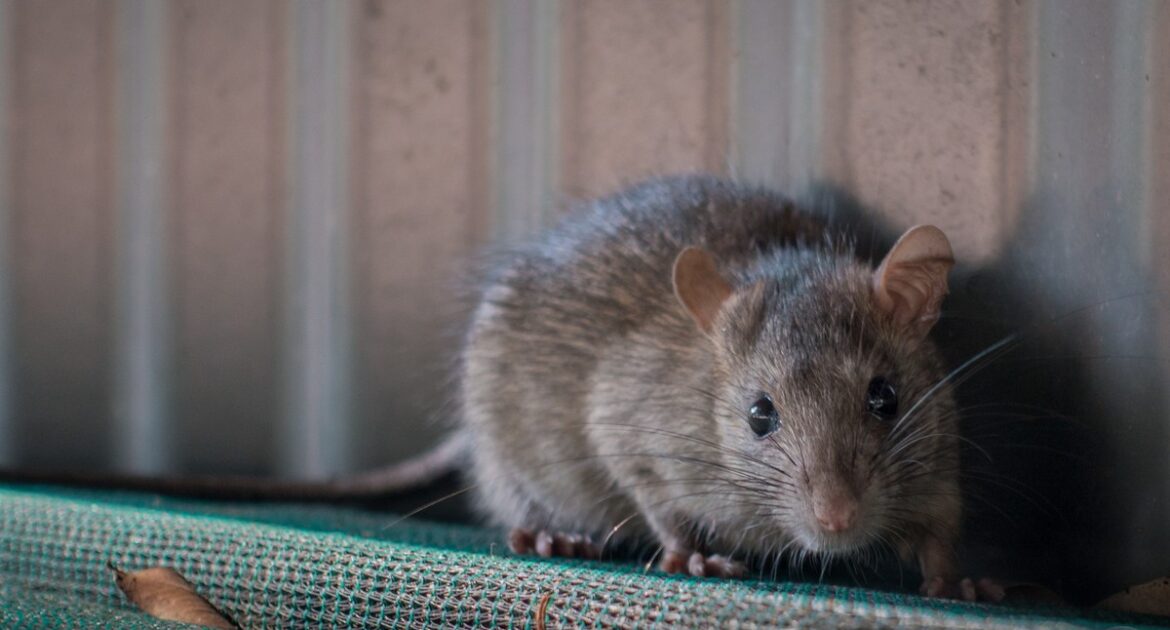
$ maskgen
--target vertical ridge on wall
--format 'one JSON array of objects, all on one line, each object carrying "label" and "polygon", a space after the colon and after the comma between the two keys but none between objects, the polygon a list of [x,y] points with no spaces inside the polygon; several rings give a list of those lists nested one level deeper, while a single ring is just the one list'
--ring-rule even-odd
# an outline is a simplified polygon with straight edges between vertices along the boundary
[{"label": "vertical ridge on wall", "polygon": [[11,59],[9,24],[10,0],[0,0],[0,465],[10,465],[16,462],[15,436],[12,425],[10,380],[11,376],[11,350],[9,340],[10,312],[10,297],[8,275],[11,266],[9,242],[11,235],[10,225],[11,203],[9,195],[9,184],[11,175],[9,155],[11,127],[8,104],[9,94],[9,67]]},{"label": "vertical ridge on wall", "polygon": [[119,0],[117,7],[118,82],[117,181],[118,215],[115,242],[117,261],[115,285],[117,309],[115,342],[116,362],[114,405],[114,466],[125,470],[156,473],[168,468],[171,457],[169,393],[170,353],[167,216],[164,141],[167,3],[150,0]]},{"label": "vertical ridge on wall", "polygon": [[[1170,348],[1170,2],[1157,2],[1149,44],[1147,108],[1152,118],[1150,124],[1151,141],[1147,156],[1146,183],[1147,212],[1154,223],[1145,238],[1151,243],[1150,267],[1154,270],[1154,283],[1161,298],[1157,314],[1158,332],[1158,348]],[[1167,458],[1162,458],[1160,497],[1170,495],[1170,474],[1166,474]],[[1163,370],[1161,385],[1162,391],[1170,391],[1170,374]],[[1163,514],[1168,510],[1163,505]]]},{"label": "vertical ridge on wall", "polygon": [[705,130],[705,143],[706,155],[699,169],[711,173],[728,174],[733,160],[730,144],[731,124],[731,79],[729,70],[733,60],[733,4],[721,1],[708,1],[704,7],[706,27],[703,42],[705,53],[703,74],[706,96],[702,122]]},{"label": "vertical ridge on wall", "polygon": [[790,31],[793,93],[789,95],[791,144],[787,149],[787,172],[781,174],[796,194],[809,187],[826,181],[839,184],[849,179],[851,170],[844,143],[845,124],[849,109],[849,82],[848,40],[853,36],[846,3],[827,3],[820,0],[795,0]]},{"label": "vertical ridge on wall", "polygon": [[496,5],[497,80],[495,84],[494,105],[496,159],[495,200],[491,224],[493,242],[510,243],[530,235],[553,222],[557,215],[559,124],[559,93],[557,79],[560,60],[560,0],[500,0]]},{"label": "vertical ridge on wall", "polygon": [[[1119,255],[1126,265],[1119,270],[1117,286],[1125,282],[1148,291],[1152,279],[1135,277],[1150,271],[1156,277],[1153,255],[1154,244],[1145,236],[1153,230],[1158,213],[1170,210],[1150,197],[1148,183],[1154,178],[1157,165],[1152,162],[1156,142],[1157,120],[1150,106],[1150,73],[1166,70],[1156,65],[1157,29],[1145,26],[1156,23],[1158,4],[1165,0],[1111,4],[1115,20],[1110,38],[1113,44],[1108,93],[1112,96],[1108,124],[1109,147],[1106,156],[1117,214],[1133,217],[1121,224],[1128,231],[1118,236],[1117,242],[1130,244],[1128,254]],[[1134,356],[1148,352],[1149,340],[1158,336],[1159,311],[1169,306],[1163,301],[1142,300],[1099,327],[1108,344],[1104,351],[1116,351]],[[1139,452],[1149,441],[1160,445],[1146,452],[1145,467],[1133,476],[1164,479],[1170,469],[1165,455],[1170,433],[1165,424],[1166,405],[1159,407],[1145,403],[1139,406],[1127,401],[1118,405],[1128,417],[1139,418],[1145,424],[1139,438],[1129,435],[1121,438]],[[1134,566],[1143,566],[1151,574],[1162,569],[1162,562],[1152,559],[1147,549],[1165,549],[1170,540],[1163,529],[1170,511],[1163,502],[1136,513],[1125,541]],[[1156,391],[1166,383],[1167,368],[1164,360],[1141,368],[1137,379],[1116,368],[1100,379],[1107,389],[1113,386]],[[1170,164],[1163,163],[1160,167],[1170,175]]]},{"label": "vertical ridge on wall", "polygon": [[1108,158],[1112,178],[1124,193],[1137,216],[1128,236],[1136,246],[1135,254],[1144,268],[1150,261],[1151,243],[1140,236],[1149,232],[1155,208],[1150,206],[1144,181],[1149,181],[1146,167],[1150,162],[1150,150],[1154,142],[1155,121],[1149,109],[1148,99],[1139,95],[1149,95],[1149,72],[1158,70],[1150,64],[1155,44],[1156,30],[1142,25],[1151,24],[1156,17],[1156,7],[1153,1],[1116,3],[1114,29],[1110,36],[1113,43],[1110,94],[1127,96],[1113,99],[1109,124],[1110,150]]},{"label": "vertical ridge on wall", "polygon": [[241,473],[269,473],[276,458],[280,376],[279,372],[282,263],[287,167],[285,140],[286,4],[281,0],[179,0],[171,4],[173,75],[169,84],[171,181],[175,348],[174,409],[177,442],[185,446],[176,456],[176,469]]},{"label": "vertical ridge on wall", "polygon": [[351,421],[351,325],[349,259],[349,185],[350,3],[297,0],[290,9],[289,150],[289,198],[285,261],[283,422],[281,430],[280,472],[290,475],[313,477],[339,472],[349,458],[348,437]]},{"label": "vertical ridge on wall", "polygon": [[847,115],[848,66],[847,7],[814,0],[740,0],[735,6],[734,30],[736,55],[731,68],[731,130],[730,147],[733,174],[744,179],[772,184],[793,195],[801,195],[819,183],[848,181],[848,161],[842,148],[841,127]]},{"label": "vertical ridge on wall", "polygon": [[732,175],[747,181],[781,183],[788,166],[787,151],[792,142],[791,113],[788,101],[794,93],[794,67],[791,62],[793,3],[770,0],[741,0],[734,4],[735,50],[733,57],[731,88],[732,129],[731,134]]},{"label": "vertical ridge on wall", "polygon": [[1001,83],[1003,92],[999,104],[1000,129],[999,206],[999,223],[1004,226],[1001,238],[1006,240],[1015,232],[1020,215],[1026,205],[1029,192],[1035,187],[1036,53],[1036,40],[1033,34],[1036,23],[1037,4],[1033,2],[1021,3],[1003,3],[1000,15],[1000,32],[1004,42],[1001,61]]},{"label": "vertical ridge on wall", "polygon": [[98,468],[108,466],[111,432],[113,264],[111,244],[113,176],[116,172],[112,141],[113,103],[113,15],[102,2],[13,2],[9,16],[14,58],[10,80],[11,160],[11,336],[13,377],[12,400],[21,465],[41,467]]}]

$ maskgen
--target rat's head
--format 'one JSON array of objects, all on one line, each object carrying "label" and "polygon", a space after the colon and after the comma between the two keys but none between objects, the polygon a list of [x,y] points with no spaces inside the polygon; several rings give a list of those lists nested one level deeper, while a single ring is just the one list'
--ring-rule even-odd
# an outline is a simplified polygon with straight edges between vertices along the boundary
[{"label": "rat's head", "polygon": [[918,226],[905,233],[876,270],[850,259],[806,251],[789,251],[763,262],[758,274],[739,288],[719,274],[715,259],[702,249],[688,248],[677,257],[672,275],[677,298],[716,349],[719,391],[713,392],[720,439],[729,480],[735,484],[739,516],[761,524],[761,530],[783,531],[806,550],[833,555],[848,553],[882,538],[892,544],[926,526],[942,512],[948,517],[956,511],[957,443],[954,405],[948,387],[939,384],[944,374],[927,334],[937,319],[953,260],[948,240],[936,227]]}]

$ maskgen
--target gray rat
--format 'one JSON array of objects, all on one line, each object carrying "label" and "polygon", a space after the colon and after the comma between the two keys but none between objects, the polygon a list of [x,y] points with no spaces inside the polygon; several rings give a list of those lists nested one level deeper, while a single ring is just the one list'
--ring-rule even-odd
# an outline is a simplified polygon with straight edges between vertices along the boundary
[{"label": "gray rat", "polygon": [[920,225],[904,233],[876,270],[854,255],[846,240],[775,192],[713,178],[697,176],[653,180],[580,208],[560,226],[510,257],[490,275],[472,319],[460,363],[461,432],[466,434],[477,506],[493,522],[507,528],[514,552],[594,557],[602,540],[652,541],[661,547],[659,566],[666,572],[730,576],[742,574],[740,558],[796,555],[849,556],[877,544],[889,545],[921,567],[924,594],[998,599],[1002,593],[992,582],[959,580],[955,549],[961,513],[957,413],[938,353],[927,335],[937,318],[953,259],[948,240],[938,228]]}]

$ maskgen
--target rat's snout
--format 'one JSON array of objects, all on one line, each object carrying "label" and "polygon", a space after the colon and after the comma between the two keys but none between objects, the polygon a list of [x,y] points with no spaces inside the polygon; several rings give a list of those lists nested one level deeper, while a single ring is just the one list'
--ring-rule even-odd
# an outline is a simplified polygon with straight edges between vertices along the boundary
[{"label": "rat's snout", "polygon": [[819,489],[813,493],[812,500],[813,515],[822,529],[828,532],[835,533],[845,532],[851,529],[856,523],[859,510],[859,504],[857,499],[851,491],[841,485],[834,484],[834,487]]}]

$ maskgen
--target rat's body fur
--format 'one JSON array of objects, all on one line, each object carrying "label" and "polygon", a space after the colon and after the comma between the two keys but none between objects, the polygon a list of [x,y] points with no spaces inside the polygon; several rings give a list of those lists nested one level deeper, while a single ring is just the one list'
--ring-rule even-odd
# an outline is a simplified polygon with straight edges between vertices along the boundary
[{"label": "rat's body fur", "polygon": [[[931,343],[901,330],[873,304],[873,268],[854,257],[837,234],[775,193],[704,176],[654,180],[581,208],[560,227],[512,257],[489,277],[470,327],[461,362],[462,431],[467,432],[478,506],[493,522],[523,532],[557,532],[648,541],[662,545],[670,569],[695,552],[760,556],[788,549],[847,555],[878,541],[919,556],[927,578],[956,579],[952,548],[959,522],[957,418],[948,388],[936,389],[905,423],[884,426],[865,413],[866,384],[878,373],[897,378],[907,409],[945,375]],[[736,292],[706,335],[677,300],[669,278],[677,256],[689,245],[709,251]],[[836,495],[857,497],[860,522],[848,532],[830,533],[809,525],[813,502]],[[745,412],[761,390],[774,397],[783,426],[768,439],[758,440],[747,428]],[[689,561],[691,573],[719,572],[729,564],[704,565]]]}]

